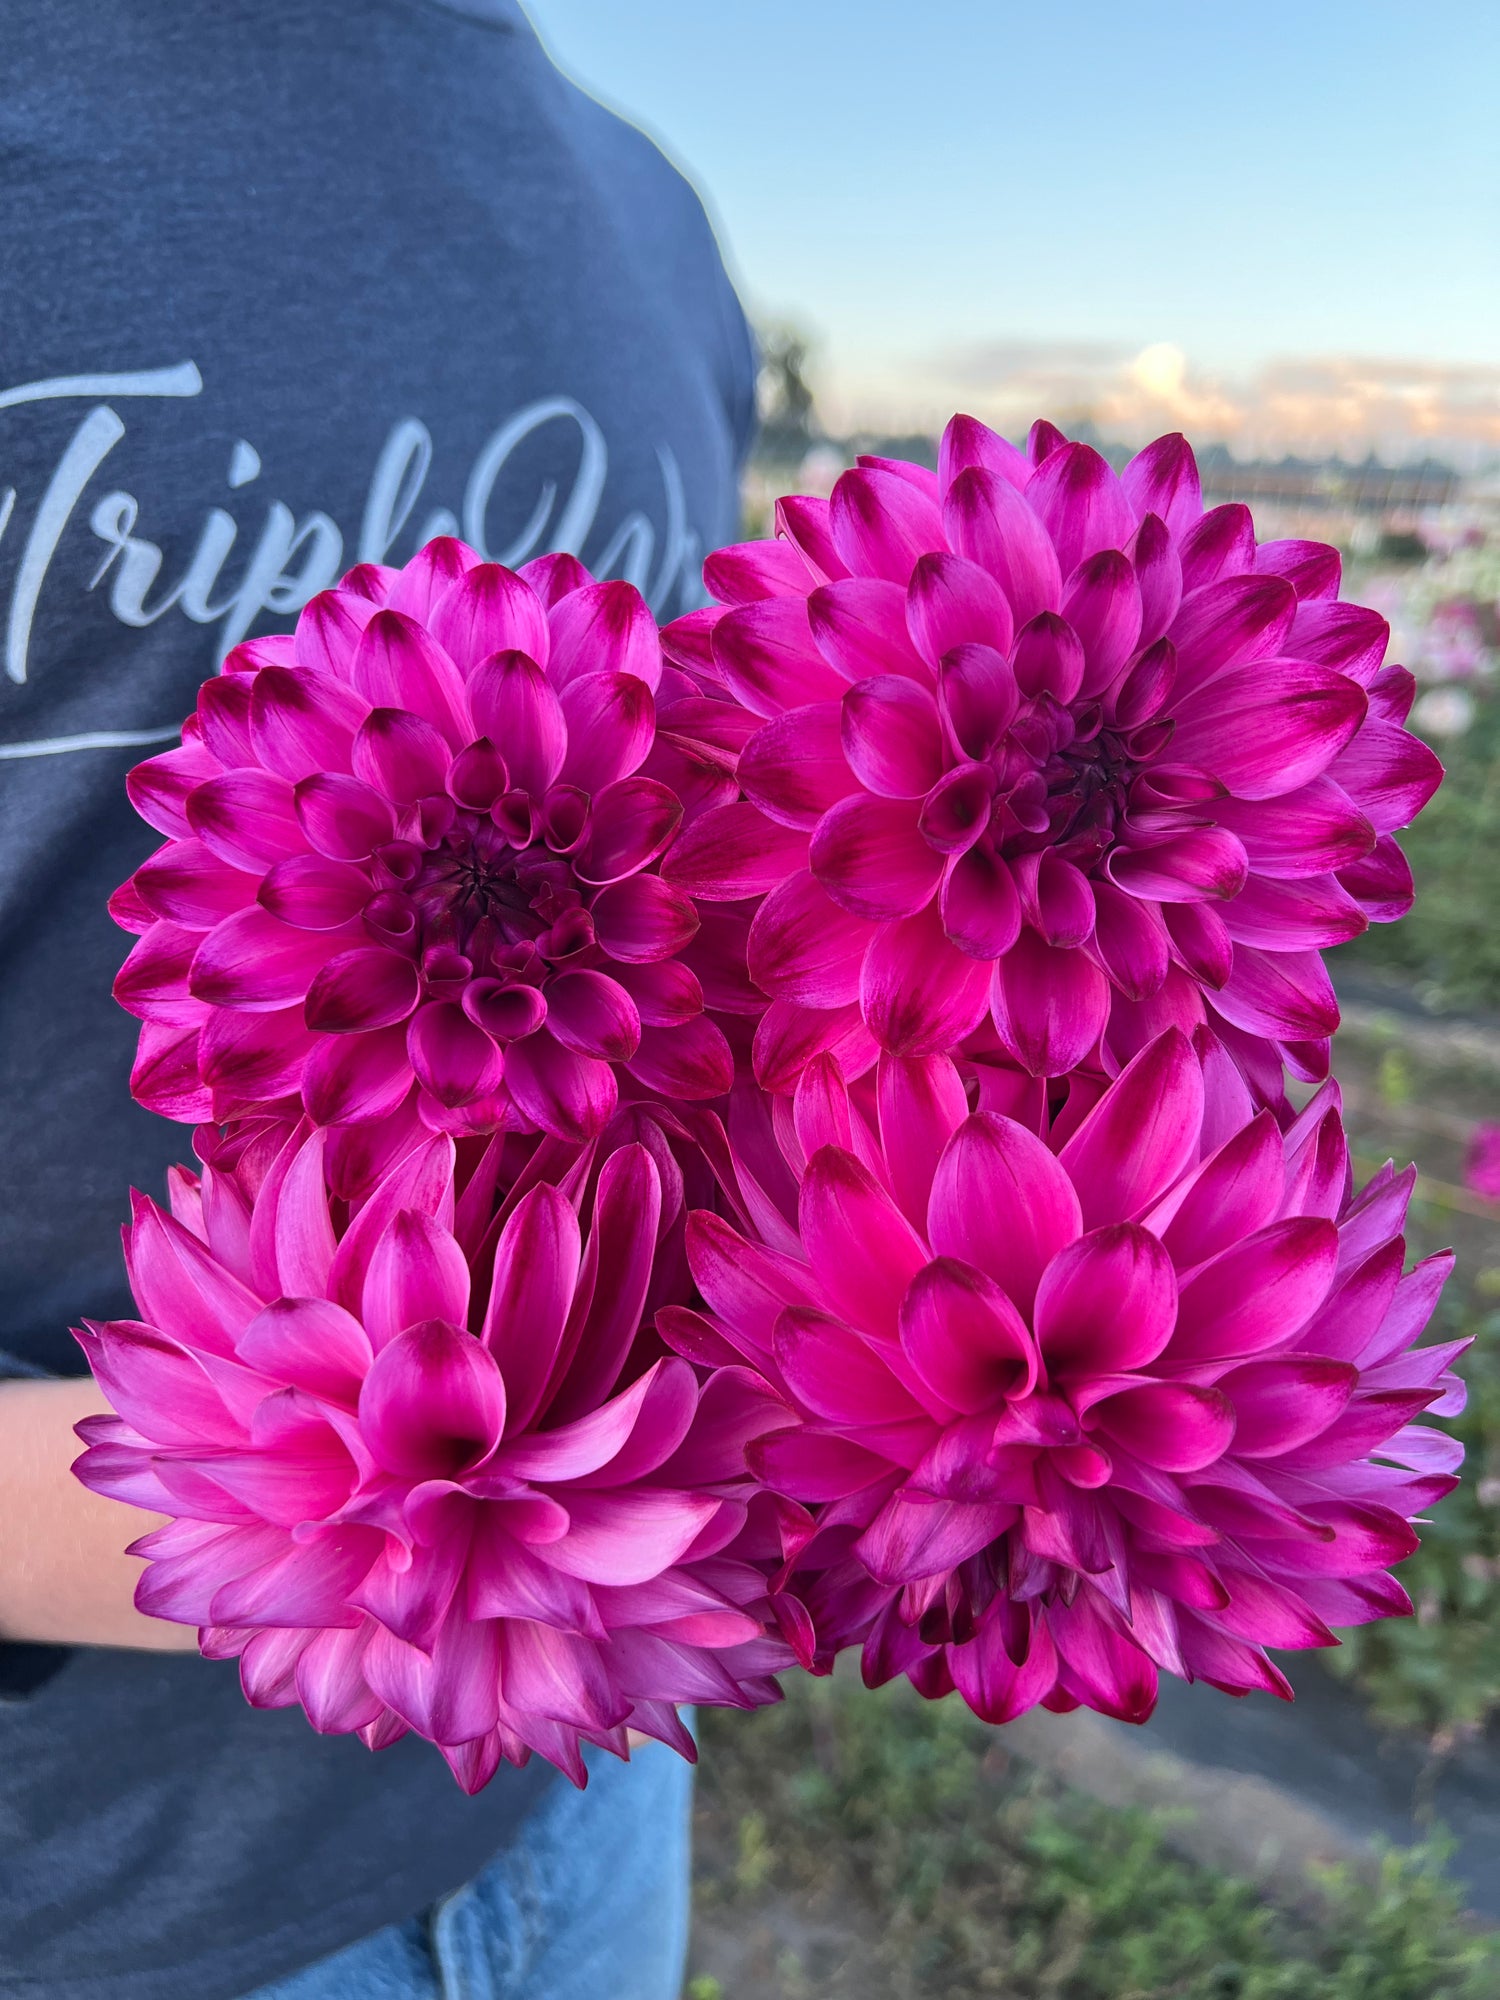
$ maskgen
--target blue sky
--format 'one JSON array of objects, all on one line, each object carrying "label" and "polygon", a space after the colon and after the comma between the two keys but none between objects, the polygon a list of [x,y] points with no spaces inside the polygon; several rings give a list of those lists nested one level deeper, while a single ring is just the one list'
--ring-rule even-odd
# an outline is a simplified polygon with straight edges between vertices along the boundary
[{"label": "blue sky", "polygon": [[1444,0],[1273,0],[1227,7],[1218,0],[926,0],[919,6],[845,0],[528,0],[529,11],[556,58],[584,84],[650,129],[706,192],[746,296],[759,312],[797,316],[819,335],[828,387],[851,397],[922,398],[924,383],[1004,369],[1034,346],[1097,370],[1114,354],[1176,353],[1206,381],[1244,383],[1274,357],[1362,357],[1489,370],[1500,362],[1500,9]]}]

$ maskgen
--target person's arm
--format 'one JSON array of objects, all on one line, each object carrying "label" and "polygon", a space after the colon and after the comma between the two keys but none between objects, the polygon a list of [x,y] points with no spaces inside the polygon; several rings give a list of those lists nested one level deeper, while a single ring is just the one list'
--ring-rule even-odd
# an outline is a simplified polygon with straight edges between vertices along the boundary
[{"label": "person's arm", "polygon": [[196,1650],[196,1633],[192,1628],[146,1617],[134,1608],[133,1594],[143,1563],[124,1554],[125,1546],[159,1524],[159,1518],[86,1490],[68,1470],[82,1449],[72,1427],[84,1417],[108,1410],[109,1404],[91,1378],[0,1381],[0,1640],[69,1645],[104,1645],[178,1651]]}]

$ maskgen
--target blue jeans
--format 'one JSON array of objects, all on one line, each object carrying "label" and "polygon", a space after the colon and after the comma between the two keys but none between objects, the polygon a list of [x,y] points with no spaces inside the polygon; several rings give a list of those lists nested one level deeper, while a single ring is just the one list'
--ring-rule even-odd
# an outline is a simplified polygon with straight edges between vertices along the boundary
[{"label": "blue jeans", "polygon": [[246,2000],[678,2000],[683,1978],[689,1918],[689,1824],[692,1769],[674,1753],[655,1745],[635,1751],[628,1766],[607,1755],[589,1758],[590,1783],[581,1794],[563,1779],[553,1786],[516,1843],[469,1883],[418,1917],[386,1929],[250,1996]]}]

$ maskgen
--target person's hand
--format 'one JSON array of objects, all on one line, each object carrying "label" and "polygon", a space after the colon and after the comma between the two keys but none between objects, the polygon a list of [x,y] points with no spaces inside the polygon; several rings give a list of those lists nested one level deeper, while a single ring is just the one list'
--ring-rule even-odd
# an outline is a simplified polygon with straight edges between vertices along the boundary
[{"label": "person's hand", "polygon": [[176,1651],[196,1651],[195,1629],[147,1617],[134,1608],[133,1594],[143,1563],[124,1554],[126,1546],[159,1524],[161,1519],[85,1489],[68,1470],[82,1448],[72,1428],[83,1417],[108,1411],[109,1404],[92,1378],[0,1383],[0,1639],[76,1645],[104,1645]]}]

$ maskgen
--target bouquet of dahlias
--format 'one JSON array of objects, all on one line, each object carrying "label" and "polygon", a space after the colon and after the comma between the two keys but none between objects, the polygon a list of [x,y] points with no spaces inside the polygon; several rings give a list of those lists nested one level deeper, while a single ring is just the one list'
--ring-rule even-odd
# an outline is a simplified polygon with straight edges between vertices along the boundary
[{"label": "bouquet of dahlias", "polygon": [[238,1656],[247,1697],[379,1746],[417,1730],[471,1790],[536,1751],[584,1782],[583,1745],[625,1753],[631,1728],[693,1753],[676,1704],[756,1705],[855,1646],[871,1686],[899,1674],[998,1723],[1037,1703],[1146,1719],[1160,1672],[1291,1695],[1266,1650],[1335,1644],[1335,1628],[1410,1610],[1389,1568],[1417,1546],[1411,1522],[1455,1483],[1458,1445],[1415,1419],[1462,1408],[1456,1343],[1418,1347],[1452,1259],[1404,1268],[1409,1171],[1354,1186],[1327,1049],[1339,1012],[1320,951],[1408,908],[1412,883],[1396,839],[1442,775],[1404,721],[1414,690],[1377,615],[1340,601],[1337,552],[1309,542],[1258,543],[1246,508],[1205,509],[1185,441],[1159,439],[1117,475],[1099,454],[1039,423],[1025,453],[962,416],[944,434],[939,470],[866,458],[823,500],[784,498],[774,538],[709,557],[710,605],[659,632],[636,591],[555,554],[514,573],[442,538],[398,572],[365,564],[305,608],[294,634],[238,647],[171,749],[131,774],[131,797],[165,842],[113,900],[135,943],[115,991],[142,1023],[133,1087],[143,1105],[196,1126],[201,1173],[172,1176],[169,1213],[138,1196],[125,1251],[141,1317],[79,1334],[116,1414],[85,1423],[84,1481],[169,1519],[140,1540],[142,1609],[197,1625],[205,1653]]}]

